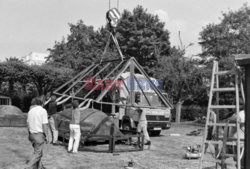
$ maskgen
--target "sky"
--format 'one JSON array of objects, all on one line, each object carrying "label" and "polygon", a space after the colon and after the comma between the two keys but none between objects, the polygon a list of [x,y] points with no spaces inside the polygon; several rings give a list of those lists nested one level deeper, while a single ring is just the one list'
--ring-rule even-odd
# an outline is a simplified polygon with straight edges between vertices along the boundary
[{"label": "sky", "polygon": [[[53,48],[56,41],[60,41],[69,34],[69,28],[68,23],[76,24],[81,18],[87,26],[93,25],[96,30],[106,23],[105,14],[109,7],[109,1],[110,1],[111,7],[117,7],[117,2],[119,2],[118,8],[121,12],[125,9],[131,11],[138,5],[140,5],[147,9],[147,11],[153,14],[157,14],[162,22],[165,22],[165,27],[170,33],[170,41],[172,46],[176,46],[180,45],[178,34],[180,30],[183,45],[188,46],[190,46],[186,50],[189,56],[197,54],[201,52],[201,48],[198,44],[199,38],[199,32],[201,32],[203,27],[210,23],[219,23],[222,12],[234,11],[243,6],[243,4],[248,2],[249,5],[250,0],[5,0],[0,0],[0,61],[12,56],[13,57],[19,57],[24,56],[32,52],[48,53],[48,48]],[[188,45],[193,42],[192,46]]]}]

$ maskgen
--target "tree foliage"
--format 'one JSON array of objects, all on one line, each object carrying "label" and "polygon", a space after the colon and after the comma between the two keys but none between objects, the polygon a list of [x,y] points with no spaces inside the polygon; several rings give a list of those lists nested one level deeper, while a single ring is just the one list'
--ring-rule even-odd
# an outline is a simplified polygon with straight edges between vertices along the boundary
[{"label": "tree foliage", "polygon": [[[18,91],[22,90],[22,92],[28,94],[27,89],[31,87],[31,85],[35,85],[37,91],[39,95],[45,94],[50,91],[51,91],[60,85],[68,80],[72,75],[73,71],[71,69],[60,67],[62,68],[57,68],[51,65],[47,65],[45,64],[40,66],[38,65],[31,65],[31,66],[26,64],[20,60],[11,58],[12,59],[8,59],[4,62],[0,63],[0,80],[1,84],[6,83],[8,87],[8,91],[5,91],[4,93],[11,96],[17,93],[18,93]],[[16,86],[21,86],[21,89],[17,91],[18,87]],[[3,91],[0,84],[0,91],[4,92]]]},{"label": "tree foliage", "polygon": [[75,70],[79,70],[84,68],[93,62],[100,60],[100,56],[105,45],[105,40],[103,36],[101,35],[102,31],[95,31],[93,27],[85,25],[81,19],[77,24],[69,24],[70,29],[70,33],[65,41],[65,39],[64,39],[60,42],[56,42],[54,46],[54,47],[49,49],[50,53],[49,58],[48,56],[48,61],[54,65],[57,66],[61,67],[62,66],[70,68]]},{"label": "tree foliage", "polygon": [[181,102],[188,102],[192,104],[201,104],[201,100],[204,99],[203,101],[206,102],[207,92],[206,93],[207,88],[204,84],[204,78],[205,72],[203,68],[198,66],[198,63],[194,60],[184,57],[184,51],[178,50],[176,48],[172,48],[171,53],[169,57],[162,57],[159,62],[155,73],[157,78],[163,79],[164,83],[164,87],[166,92],[170,94],[173,98],[174,103]]},{"label": "tree foliage", "polygon": [[24,87],[28,82],[29,78],[28,73],[29,73],[28,66],[23,63],[22,61],[17,58],[10,58],[3,62],[1,63],[0,70],[1,77],[0,80],[3,84],[3,82],[8,82],[8,91],[9,95],[12,95],[14,91],[14,84],[18,82]]},{"label": "tree foliage", "polygon": [[39,94],[40,95],[42,95],[52,91],[64,83],[68,80],[69,80],[72,75],[73,71],[71,69],[65,68],[57,68],[51,65],[45,65],[47,64],[39,66],[35,65],[34,65],[30,67],[30,73],[29,75],[31,80],[30,82],[34,84],[36,87]]},{"label": "tree foliage", "polygon": [[150,70],[155,67],[157,63],[160,56],[164,56],[169,55],[170,47],[169,37],[169,33],[164,27],[164,23],[159,21],[158,16],[149,13],[141,6],[137,6],[131,13],[127,10],[123,11],[122,17],[117,29],[119,42],[120,42],[121,48],[125,56],[130,57],[135,57],[148,73],[152,73]]},{"label": "tree foliage", "polygon": [[235,11],[230,11],[227,13],[223,13],[223,15],[220,24],[208,24],[200,33],[200,38],[201,42],[200,43],[203,49],[201,56],[205,57],[209,56],[213,56],[219,60],[224,57],[228,57],[234,54],[245,53],[250,53],[250,7],[245,4],[239,10]]}]

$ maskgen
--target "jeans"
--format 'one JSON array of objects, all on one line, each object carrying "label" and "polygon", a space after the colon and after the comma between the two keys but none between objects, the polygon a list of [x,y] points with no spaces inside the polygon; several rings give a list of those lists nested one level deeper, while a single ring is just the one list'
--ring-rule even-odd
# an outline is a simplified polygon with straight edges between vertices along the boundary
[{"label": "jeans", "polygon": [[45,141],[45,137],[43,133],[30,133],[29,135],[29,139],[32,144],[32,145],[34,149],[34,153],[29,162],[27,163],[28,167],[25,169],[42,169],[44,168],[42,163],[41,160],[43,153],[43,146]]},{"label": "jeans", "polygon": [[70,137],[68,145],[68,151],[72,151],[72,152],[76,153],[78,150],[80,139],[81,133],[80,129],[80,125],[78,124],[70,124]]},{"label": "jeans", "polygon": [[48,121],[49,121],[50,130],[48,131],[53,133],[51,134],[52,133],[48,134],[51,136],[52,135],[53,137],[52,141],[50,138],[49,142],[53,141],[51,142],[56,143],[58,140],[58,131],[55,126],[55,122],[53,117],[51,116]]},{"label": "jeans", "polygon": [[139,122],[137,128],[137,132],[141,132],[142,130],[145,139],[146,141],[150,141],[149,135],[147,129],[147,122]]}]

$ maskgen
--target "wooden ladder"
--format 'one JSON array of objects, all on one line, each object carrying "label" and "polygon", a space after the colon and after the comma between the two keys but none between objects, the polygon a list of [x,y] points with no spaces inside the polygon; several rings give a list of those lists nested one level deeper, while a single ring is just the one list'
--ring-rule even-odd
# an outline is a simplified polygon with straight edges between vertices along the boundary
[{"label": "wooden ladder", "polygon": [[[225,110],[232,109],[236,112],[236,118],[239,119],[239,93],[239,87],[240,89],[243,102],[245,101],[243,87],[242,83],[239,83],[239,78],[236,69],[231,71],[219,71],[218,62],[214,60],[213,66],[209,98],[205,127],[204,136],[202,144],[202,152],[201,157],[199,163],[199,169],[201,169],[205,162],[214,162],[216,169],[220,166],[220,168],[225,169],[227,164],[229,164],[225,162],[225,158],[232,157],[236,159],[236,165],[237,169],[241,169],[240,155],[241,157],[242,155],[240,152],[241,148],[241,144],[244,140],[239,138],[240,126],[238,119],[235,123],[229,123],[224,121],[220,121],[219,114],[225,113]],[[219,105],[219,97],[221,92],[235,92],[235,105]],[[235,82],[234,87],[219,87],[219,77],[224,76],[228,76],[230,75],[234,76]],[[209,160],[205,155],[205,151],[206,143],[208,146],[213,145],[214,147],[214,154],[213,158]],[[216,136],[211,140],[207,140],[208,131],[208,127],[215,127],[216,131]],[[228,138],[228,130],[233,127],[236,127],[236,132],[237,138]],[[232,145],[232,146],[236,145],[237,149],[236,152],[229,154],[226,150],[228,145]],[[214,111],[216,116],[217,121],[214,123],[209,120],[211,111]],[[224,133],[220,138],[219,133],[219,128],[224,128]]]}]

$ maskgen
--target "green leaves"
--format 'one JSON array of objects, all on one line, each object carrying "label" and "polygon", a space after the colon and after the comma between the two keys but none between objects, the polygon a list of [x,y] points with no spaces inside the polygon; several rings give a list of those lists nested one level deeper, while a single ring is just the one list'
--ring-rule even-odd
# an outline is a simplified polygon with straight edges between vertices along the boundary
[{"label": "green leaves", "polygon": [[205,72],[203,68],[198,66],[199,64],[189,58],[184,58],[184,52],[173,47],[169,56],[165,56],[161,57],[158,64],[155,72],[155,76],[159,79],[162,79],[164,82],[164,88],[167,93],[172,97],[175,104],[179,101],[186,101],[183,103],[200,104],[203,97],[206,102],[206,87],[203,81]]},{"label": "green leaves", "polygon": [[126,10],[124,12],[121,20],[118,25],[117,30],[119,34],[118,38],[121,48],[123,52],[126,57],[135,57],[141,65],[145,68],[148,73],[153,73],[150,71],[150,67],[154,66],[158,61],[159,55],[169,55],[170,47],[169,36],[169,32],[164,29],[164,23],[160,22],[157,16],[151,14],[146,11],[142,6],[139,6],[134,9],[132,13]]},{"label": "green leaves", "polygon": [[86,26],[81,19],[77,24],[69,24],[70,29],[70,33],[67,38],[67,40],[63,39],[61,42],[56,42],[53,48],[49,49],[50,53],[49,57],[48,58],[48,62],[53,65],[59,67],[64,66],[78,71],[84,68],[91,63],[100,59],[100,54],[102,53],[102,49],[104,49],[105,41],[103,38],[104,36],[99,35],[104,32],[99,31],[95,31],[92,26]]},{"label": "green leaves", "polygon": [[67,68],[57,68],[51,65],[45,65],[47,64],[39,66],[35,65],[34,65],[30,67],[31,69],[30,76],[31,82],[35,84],[40,95],[41,94],[42,94],[52,91],[59,86],[68,80],[72,77],[73,72],[71,69]]},{"label": "green leaves", "polygon": [[206,57],[212,56],[220,60],[222,58],[231,56],[235,54],[244,53],[250,53],[250,7],[245,4],[244,6],[237,11],[230,11],[227,13],[223,13],[223,17],[219,24],[210,24],[205,27],[200,34],[200,38],[201,42],[200,43],[203,49],[201,56]]},{"label": "green leaves", "polygon": [[4,82],[8,83],[8,95],[12,95],[18,87],[13,87],[16,85],[22,85],[21,89],[25,90],[22,92],[27,92],[26,89],[27,88],[31,85],[35,85],[37,90],[38,94],[41,95],[50,91],[51,91],[60,85],[68,80],[72,77],[73,71],[71,70],[72,69],[60,67],[62,68],[57,68],[51,65],[47,65],[45,64],[40,66],[38,65],[32,65],[30,66],[24,63],[21,60],[9,59],[7,61],[0,63],[0,84]]}]

